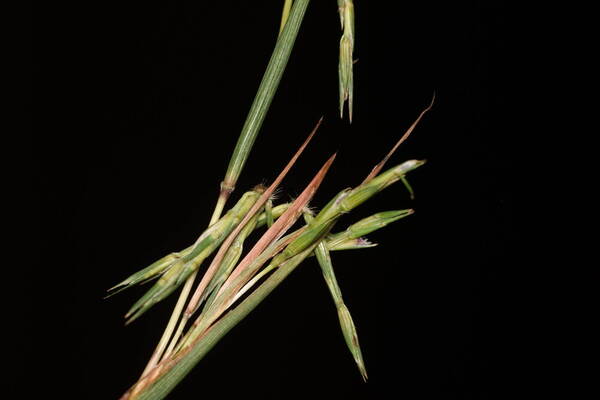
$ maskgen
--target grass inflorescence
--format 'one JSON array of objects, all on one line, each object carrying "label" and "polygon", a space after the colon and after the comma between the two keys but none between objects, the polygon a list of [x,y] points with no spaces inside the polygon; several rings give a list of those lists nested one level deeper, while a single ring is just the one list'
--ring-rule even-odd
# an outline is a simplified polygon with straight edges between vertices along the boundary
[{"label": "grass inflorescence", "polygon": [[[306,259],[315,256],[336,308],[343,337],[363,379],[367,381],[367,371],[355,323],[345,302],[334,270],[331,252],[370,248],[375,246],[365,236],[414,213],[412,209],[382,211],[344,227],[338,227],[339,219],[397,182],[403,182],[412,198],[413,192],[406,175],[424,164],[423,160],[409,160],[383,171],[384,166],[402,142],[408,137],[429,107],[424,110],[391,150],[356,187],[343,189],[320,210],[313,209],[309,204],[334,163],[335,154],[327,158],[294,202],[275,204],[274,195],[321,125],[321,120],[269,186],[258,185],[240,196],[236,203],[223,214],[229,198],[233,192],[278,86],[310,0],[285,0],[277,43],[230,160],[211,220],[193,244],[182,250],[169,254],[130,276],[108,291],[110,295],[139,284],[154,280],[153,285],[125,314],[127,324],[134,321],[180,288],[179,297],[161,338],[139,380],[123,395],[122,399],[163,399],[224,335],[266,298],[286,277]],[[350,122],[353,114],[354,3],[350,0],[337,0],[343,33],[340,43],[339,80],[339,101],[341,116],[347,100]],[[248,241],[252,233],[262,231],[262,235],[252,243]]]}]

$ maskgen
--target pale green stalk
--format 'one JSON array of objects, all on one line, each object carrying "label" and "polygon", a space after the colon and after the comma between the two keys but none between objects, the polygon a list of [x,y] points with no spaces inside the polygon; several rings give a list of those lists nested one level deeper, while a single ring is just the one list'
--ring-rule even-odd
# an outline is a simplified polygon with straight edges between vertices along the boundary
[{"label": "pale green stalk", "polygon": [[[161,338],[150,359],[146,365],[141,375],[143,378],[149,371],[153,369],[162,358],[164,354],[168,355],[169,351],[163,353],[173,331],[187,299],[187,295],[180,295],[174,308]],[[198,271],[194,271],[190,278],[185,283],[181,293],[189,293],[193,284],[193,283]]]}]

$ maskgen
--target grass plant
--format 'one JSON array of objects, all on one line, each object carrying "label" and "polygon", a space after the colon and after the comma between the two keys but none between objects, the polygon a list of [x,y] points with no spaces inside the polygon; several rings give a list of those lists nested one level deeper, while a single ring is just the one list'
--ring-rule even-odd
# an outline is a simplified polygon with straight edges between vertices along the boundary
[{"label": "grass plant", "polygon": [[[333,266],[331,252],[369,248],[376,246],[364,236],[412,214],[412,209],[379,212],[341,229],[337,225],[340,218],[398,181],[402,182],[413,196],[406,176],[425,162],[420,160],[409,160],[382,172],[383,168],[401,143],[405,140],[431,105],[424,110],[391,150],[356,187],[343,189],[318,212],[311,211],[309,204],[335,161],[335,153],[325,160],[299,196],[289,203],[274,204],[273,194],[319,129],[322,118],[269,187],[259,185],[241,195],[235,204],[223,213],[238,181],[281,79],[310,0],[285,0],[276,45],[231,157],[210,222],[193,244],[182,250],[168,254],[110,289],[109,295],[150,280],[155,280],[154,284],[125,314],[127,324],[141,317],[155,305],[181,288],[179,297],[161,338],[139,380],[123,395],[122,399],[163,399],[220,339],[259,304],[296,268],[307,258],[315,256],[336,308],[343,337],[363,379],[367,381],[367,372],[354,321],[343,299]],[[339,100],[341,117],[347,101],[350,122],[353,114],[353,94],[354,6],[352,0],[337,0],[343,33],[340,42],[339,77]],[[248,243],[249,234],[263,230],[263,234],[255,243]],[[305,223],[294,229],[302,217]]]}]

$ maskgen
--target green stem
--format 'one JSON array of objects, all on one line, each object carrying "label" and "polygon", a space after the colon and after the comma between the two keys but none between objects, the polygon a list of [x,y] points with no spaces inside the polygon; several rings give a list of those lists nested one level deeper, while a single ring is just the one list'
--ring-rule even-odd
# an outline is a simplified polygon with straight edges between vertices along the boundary
[{"label": "green stem", "polygon": [[[183,310],[185,304],[188,298],[197,274],[197,269],[188,279],[185,283],[175,308],[174,308],[171,319],[169,320],[169,324],[173,323],[173,325],[176,323],[177,319],[179,319]],[[181,334],[187,321],[182,317],[175,333],[172,337],[168,347],[162,356],[161,359],[168,357],[171,353]],[[165,332],[169,331],[169,337],[173,331],[174,326],[168,326]],[[148,371],[144,371],[144,375]]]},{"label": "green stem", "polygon": [[310,0],[297,0],[294,4],[284,28],[278,39],[270,60],[240,135],[221,187],[222,193],[233,190],[269,108],[286,66],[306,10]]},{"label": "green stem", "polygon": [[225,205],[231,192],[225,191],[221,191],[217,201],[217,203],[214,209],[209,225],[210,226],[220,219],[220,217],[223,211]]}]

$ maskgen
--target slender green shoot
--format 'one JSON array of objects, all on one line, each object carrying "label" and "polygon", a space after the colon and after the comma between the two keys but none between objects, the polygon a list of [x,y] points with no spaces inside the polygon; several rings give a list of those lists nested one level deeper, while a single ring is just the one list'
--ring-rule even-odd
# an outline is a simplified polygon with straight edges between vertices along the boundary
[{"label": "slender green shoot", "polygon": [[234,189],[238,178],[243,168],[272,101],[284,71],[308,5],[310,0],[296,0],[292,7],[282,32],[278,39],[266,70],[241,132],[224,178],[221,184],[221,191],[220,198],[227,198]]}]

